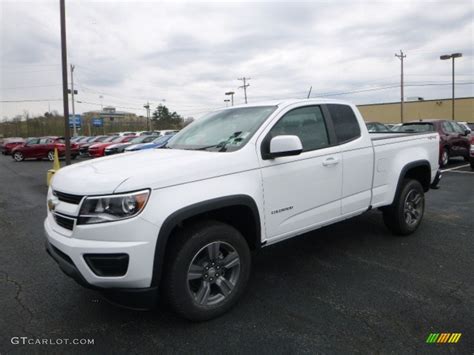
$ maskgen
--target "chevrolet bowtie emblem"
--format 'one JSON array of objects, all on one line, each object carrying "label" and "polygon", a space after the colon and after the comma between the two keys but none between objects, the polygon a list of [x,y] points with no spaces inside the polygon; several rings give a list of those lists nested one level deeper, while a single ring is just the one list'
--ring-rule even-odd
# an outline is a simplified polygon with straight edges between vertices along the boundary
[{"label": "chevrolet bowtie emblem", "polygon": [[55,198],[51,198],[50,200],[49,198],[47,202],[48,208],[50,211],[54,211],[59,202],[59,200]]}]

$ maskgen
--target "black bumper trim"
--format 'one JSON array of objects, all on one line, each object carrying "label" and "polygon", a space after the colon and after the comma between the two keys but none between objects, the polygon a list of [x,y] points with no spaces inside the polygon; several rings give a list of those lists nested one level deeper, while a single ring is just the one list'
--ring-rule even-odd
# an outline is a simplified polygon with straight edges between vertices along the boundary
[{"label": "black bumper trim", "polygon": [[439,184],[442,177],[441,170],[438,170],[435,176],[435,178],[430,186],[431,189],[440,189]]},{"label": "black bumper trim", "polygon": [[158,287],[140,288],[106,288],[94,286],[88,283],[68,256],[46,240],[46,251],[56,262],[61,270],[68,276],[75,280],[79,284],[84,287],[98,291],[102,293],[105,299],[115,305],[131,309],[140,310],[147,310],[155,308],[158,302]]}]

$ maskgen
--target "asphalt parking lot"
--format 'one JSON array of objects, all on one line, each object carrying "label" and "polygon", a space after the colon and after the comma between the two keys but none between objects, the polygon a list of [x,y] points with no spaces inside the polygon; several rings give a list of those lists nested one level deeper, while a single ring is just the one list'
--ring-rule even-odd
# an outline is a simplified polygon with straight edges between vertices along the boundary
[{"label": "asphalt parking lot", "polygon": [[[264,249],[254,257],[254,267],[248,290],[239,304],[228,314],[207,323],[190,323],[177,318],[163,306],[152,312],[139,312],[118,308],[107,303],[95,292],[82,288],[62,273],[52,259],[45,253],[42,225],[45,216],[46,172],[52,164],[45,161],[14,162],[10,157],[0,156],[0,353],[47,353],[67,351],[77,353],[146,353],[150,352],[183,353],[423,353],[439,352],[472,354],[474,350],[474,174],[464,162],[452,162],[444,174],[440,189],[428,193],[424,222],[416,234],[405,238],[393,237],[384,226],[380,213],[376,211]],[[27,337],[37,339],[94,339],[94,345],[12,345],[11,337]],[[458,344],[425,344],[429,333],[463,333]]]}]

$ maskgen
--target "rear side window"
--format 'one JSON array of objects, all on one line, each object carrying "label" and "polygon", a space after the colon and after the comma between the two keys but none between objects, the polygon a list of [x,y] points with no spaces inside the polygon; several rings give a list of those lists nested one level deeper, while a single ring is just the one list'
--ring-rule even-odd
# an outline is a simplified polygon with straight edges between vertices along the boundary
[{"label": "rear side window", "polygon": [[327,107],[331,116],[334,128],[335,134],[339,144],[347,142],[360,137],[361,133],[358,121],[351,107],[346,105],[334,104],[328,104]]}]

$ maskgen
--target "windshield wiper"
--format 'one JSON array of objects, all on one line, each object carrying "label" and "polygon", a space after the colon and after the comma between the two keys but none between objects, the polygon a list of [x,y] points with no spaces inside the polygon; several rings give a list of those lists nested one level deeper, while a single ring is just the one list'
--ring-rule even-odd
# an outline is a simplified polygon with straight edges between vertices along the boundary
[{"label": "windshield wiper", "polygon": [[194,149],[192,150],[206,150],[212,148],[221,148],[217,151],[221,152],[225,151],[227,144],[228,144],[234,139],[235,139],[242,134],[242,131],[237,131],[239,132],[234,132],[227,140],[220,142],[217,144],[206,146]]}]

